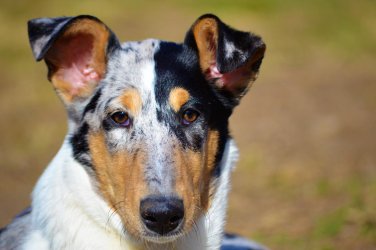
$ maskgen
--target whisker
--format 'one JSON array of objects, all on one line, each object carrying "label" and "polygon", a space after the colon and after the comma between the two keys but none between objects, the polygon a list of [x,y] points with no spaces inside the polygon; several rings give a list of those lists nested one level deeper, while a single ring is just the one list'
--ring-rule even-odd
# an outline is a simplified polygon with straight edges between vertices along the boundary
[{"label": "whisker", "polygon": [[112,217],[112,215],[113,217],[115,213],[119,210],[118,205],[125,202],[126,201],[121,201],[117,202],[115,205],[114,203],[114,208],[116,209],[109,208],[108,215],[105,227],[107,229],[109,226],[110,221]]}]

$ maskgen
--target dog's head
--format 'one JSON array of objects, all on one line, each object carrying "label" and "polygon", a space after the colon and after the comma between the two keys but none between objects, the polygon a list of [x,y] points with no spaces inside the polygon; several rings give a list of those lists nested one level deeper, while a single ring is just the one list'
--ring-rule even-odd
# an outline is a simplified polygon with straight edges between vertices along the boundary
[{"label": "dog's head", "polygon": [[33,53],[37,60],[44,59],[48,67],[48,77],[67,109],[70,122],[70,142],[73,156],[90,174],[98,192],[106,202],[121,218],[126,233],[137,239],[156,241],[168,241],[179,235],[189,232],[196,221],[207,212],[217,188],[217,180],[221,173],[221,162],[226,142],[229,138],[228,119],[236,105],[256,78],[266,48],[260,37],[232,29],[215,16],[208,14],[199,18],[188,31],[183,44],[154,40],[120,44],[114,33],[97,18],[90,16],[33,19],[29,23],[29,36]]}]

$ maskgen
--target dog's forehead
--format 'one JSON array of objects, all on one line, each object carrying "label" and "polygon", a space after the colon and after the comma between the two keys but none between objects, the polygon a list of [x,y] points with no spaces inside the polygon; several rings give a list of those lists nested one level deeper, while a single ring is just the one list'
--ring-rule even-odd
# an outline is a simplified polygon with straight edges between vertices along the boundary
[{"label": "dog's forehead", "polygon": [[154,69],[155,65],[154,59],[154,55],[158,49],[160,42],[157,40],[149,39],[144,41],[123,43],[121,48],[108,60],[107,72],[102,89],[107,99],[122,95],[126,91],[130,89],[135,89],[139,92],[151,94],[149,93],[153,90],[153,86],[155,81],[155,73]]},{"label": "dog's forehead", "polygon": [[[184,45],[152,39],[141,41],[123,43],[121,49],[109,60],[105,83],[103,88],[107,98],[114,98],[121,95],[131,89],[137,90],[144,104],[148,102],[150,98],[156,99],[159,104],[168,100],[170,92],[177,87],[182,88],[189,92],[195,91],[193,84],[198,83],[197,76],[201,75],[199,72],[199,67],[197,63],[197,58],[193,52],[187,49]],[[195,67],[196,71],[191,69]]]},{"label": "dog's forehead", "polygon": [[146,57],[154,54],[156,47],[157,49],[161,41],[156,39],[145,39],[147,40],[137,41],[130,41],[122,43],[121,48],[126,52],[137,52],[137,53]]},{"label": "dog's forehead", "polygon": [[160,41],[152,39],[136,42],[128,42],[123,44],[120,50],[113,57],[109,59],[107,77],[105,77],[115,84],[137,85],[140,79],[136,79],[142,77],[142,73],[144,73],[150,66],[154,66],[154,56],[159,47]]}]

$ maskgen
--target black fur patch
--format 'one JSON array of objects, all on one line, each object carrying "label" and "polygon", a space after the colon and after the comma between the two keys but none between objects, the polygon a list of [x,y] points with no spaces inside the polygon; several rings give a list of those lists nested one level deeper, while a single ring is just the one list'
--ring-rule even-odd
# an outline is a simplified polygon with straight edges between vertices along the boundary
[{"label": "black fur patch", "polygon": [[[45,55],[56,39],[72,24],[78,20],[83,19],[89,19],[104,25],[99,19],[93,16],[87,15],[81,15],[74,17],[45,18],[40,18],[29,20],[28,25],[28,29],[29,39],[32,49],[34,56],[38,61],[43,59]],[[120,44],[114,33],[106,27],[110,34],[106,50],[106,54],[109,55],[111,54],[119,48],[120,48]]]},{"label": "black fur patch", "polygon": [[90,112],[96,109],[98,102],[99,99],[101,95],[101,90],[98,90],[95,94],[91,99],[89,103],[86,106],[83,113],[83,118],[87,112]]},{"label": "black fur patch", "polygon": [[91,168],[92,168],[92,164],[89,158],[90,153],[89,152],[89,146],[87,140],[87,136],[89,129],[89,125],[85,122],[71,138],[70,141],[71,144],[73,149],[73,155],[76,160],[82,164]]},{"label": "black fur patch", "polygon": [[[229,136],[228,127],[228,119],[231,113],[231,108],[223,103],[219,95],[218,90],[214,88],[212,84],[205,80],[205,76],[202,73],[199,64],[197,55],[194,50],[185,45],[166,42],[160,42],[159,50],[154,57],[156,65],[156,82],[155,95],[161,109],[157,111],[159,121],[168,125],[170,129],[176,136],[184,147],[196,151],[203,150],[203,144],[206,140],[208,130],[215,130],[219,132],[219,143],[216,158],[217,165],[222,158],[226,141]],[[190,93],[190,99],[181,109],[178,113],[173,112],[169,104],[169,95],[172,89],[177,87],[185,89]],[[200,113],[198,119],[193,123],[187,126],[181,123],[182,112],[188,108],[192,108]],[[214,174],[218,176],[222,171],[217,167]]]},{"label": "black fur patch", "polygon": [[2,228],[0,228],[0,236],[6,229],[6,227]]}]

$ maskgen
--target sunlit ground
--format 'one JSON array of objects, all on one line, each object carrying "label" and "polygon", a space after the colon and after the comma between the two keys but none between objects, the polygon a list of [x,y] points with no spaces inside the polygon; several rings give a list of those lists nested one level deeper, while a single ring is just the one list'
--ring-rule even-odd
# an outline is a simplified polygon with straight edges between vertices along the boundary
[{"label": "sunlit ground", "polygon": [[11,218],[30,203],[29,195],[38,177],[60,147],[66,130],[66,119],[63,107],[46,79],[45,64],[34,62],[29,48],[26,27],[27,20],[35,17],[85,14],[92,14],[103,20],[123,40],[139,40],[152,37],[165,40],[182,41],[187,30],[197,17],[206,12],[214,13],[236,28],[255,32],[263,37],[268,47],[259,79],[234,114],[231,125],[233,134],[241,149],[240,161],[233,177],[227,229],[254,239],[273,249],[376,249],[376,60],[376,2],[371,0],[356,1],[342,0],[323,1],[276,0],[254,1],[241,0],[173,1],[87,1],[49,1],[3,0],[0,4],[0,122],[0,225],[6,225]]}]

